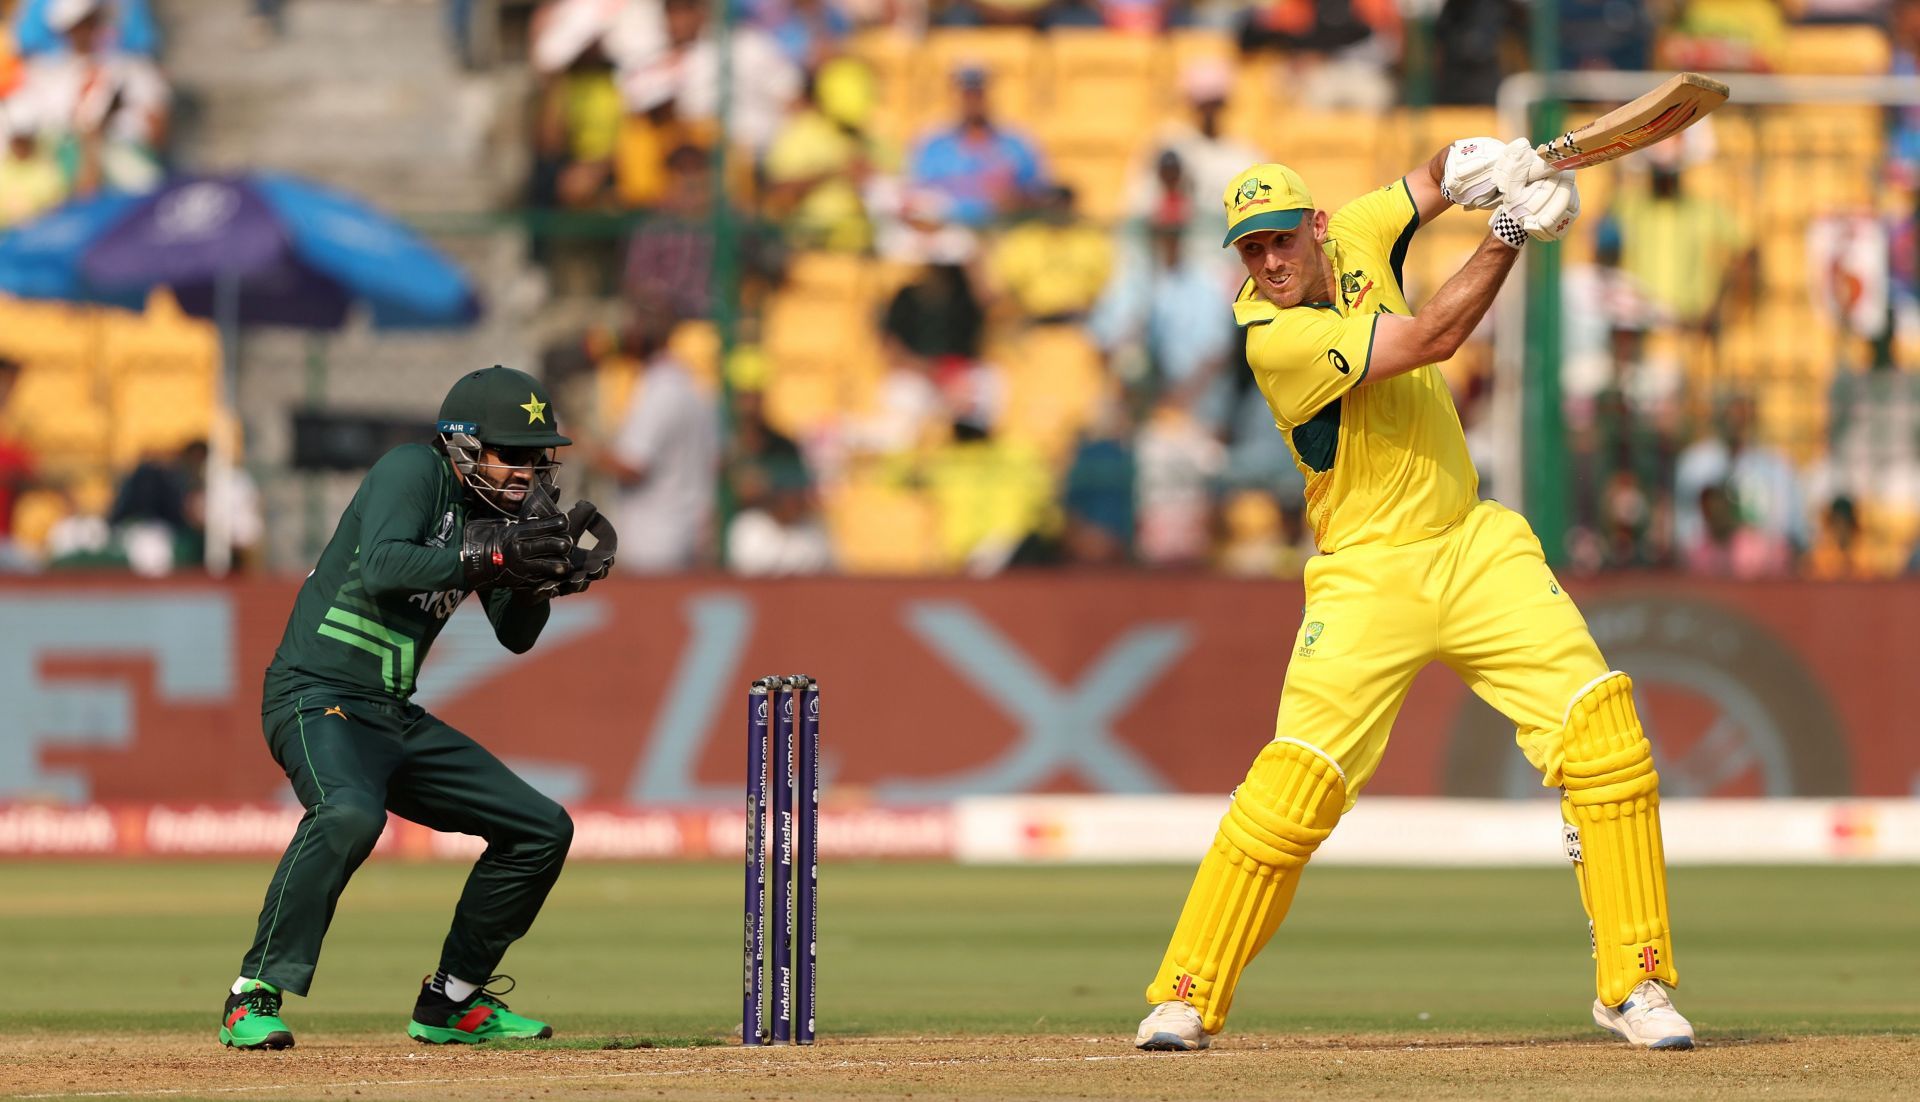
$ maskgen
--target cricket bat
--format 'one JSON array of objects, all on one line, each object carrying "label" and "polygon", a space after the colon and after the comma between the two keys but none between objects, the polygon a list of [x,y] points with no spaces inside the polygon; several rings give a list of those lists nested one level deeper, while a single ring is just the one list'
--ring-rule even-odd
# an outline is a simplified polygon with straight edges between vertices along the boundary
[{"label": "cricket bat", "polygon": [[1726,84],[1695,73],[1677,73],[1655,89],[1585,125],[1537,147],[1550,172],[1582,168],[1611,161],[1677,134],[1724,103],[1730,94]]}]

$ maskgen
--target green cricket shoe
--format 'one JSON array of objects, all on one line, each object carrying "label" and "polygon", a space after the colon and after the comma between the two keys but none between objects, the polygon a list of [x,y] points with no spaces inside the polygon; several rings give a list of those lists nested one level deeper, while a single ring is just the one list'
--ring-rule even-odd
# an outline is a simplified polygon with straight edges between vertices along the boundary
[{"label": "green cricket shoe", "polygon": [[425,980],[407,1029],[408,1036],[428,1044],[479,1043],[494,1039],[545,1039],[553,1036],[552,1026],[512,1012],[499,997],[512,990],[512,977],[494,976],[487,983],[505,979],[509,986],[497,992],[481,988],[463,1001],[455,1001],[433,986],[432,976]]},{"label": "green cricket shoe", "polygon": [[279,989],[262,981],[255,980],[248,983],[239,994],[230,994],[226,1000],[218,1039],[225,1046],[243,1049],[284,1049],[295,1045],[293,1034],[280,1017],[282,994]]}]

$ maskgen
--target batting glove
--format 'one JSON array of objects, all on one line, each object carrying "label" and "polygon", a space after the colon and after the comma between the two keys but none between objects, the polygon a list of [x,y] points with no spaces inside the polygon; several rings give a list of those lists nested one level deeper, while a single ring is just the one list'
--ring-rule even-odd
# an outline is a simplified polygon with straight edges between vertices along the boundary
[{"label": "batting glove", "polygon": [[1447,156],[1441,186],[1442,194],[1451,202],[1470,210],[1495,210],[1503,200],[1493,171],[1506,146],[1493,137],[1475,137],[1453,141]]},{"label": "batting glove", "polygon": [[1532,184],[1509,203],[1507,209],[1524,211],[1519,220],[1529,236],[1536,241],[1556,241],[1564,238],[1579,215],[1580,202],[1573,170],[1564,170]]}]

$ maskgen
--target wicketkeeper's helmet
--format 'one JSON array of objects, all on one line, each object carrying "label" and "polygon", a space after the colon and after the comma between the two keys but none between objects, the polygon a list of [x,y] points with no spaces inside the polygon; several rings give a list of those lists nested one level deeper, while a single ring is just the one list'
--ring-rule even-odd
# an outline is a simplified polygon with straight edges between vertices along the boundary
[{"label": "wicketkeeper's helmet", "polygon": [[532,472],[528,498],[551,502],[557,493],[554,477],[559,465],[553,458],[552,448],[571,444],[571,440],[557,431],[555,414],[546,387],[528,373],[497,365],[468,373],[455,382],[441,404],[436,428],[441,442],[468,488],[481,500],[504,514],[514,515],[524,510],[501,497],[501,489],[474,475],[483,450],[490,447],[509,461],[503,465]]}]

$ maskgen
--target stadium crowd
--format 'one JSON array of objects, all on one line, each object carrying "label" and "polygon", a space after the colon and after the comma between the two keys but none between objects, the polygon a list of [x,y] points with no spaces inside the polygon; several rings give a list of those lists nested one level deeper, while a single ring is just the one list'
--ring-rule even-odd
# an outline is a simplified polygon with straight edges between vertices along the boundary
[{"label": "stadium crowd", "polygon": [[[541,365],[572,415],[570,473],[589,472],[621,502],[622,570],[993,572],[1012,564],[1140,565],[1296,577],[1312,551],[1298,475],[1242,361],[1229,305],[1238,264],[1220,245],[1219,184],[1250,162],[1304,156],[1315,115],[1366,130],[1379,162],[1313,185],[1331,205],[1421,159],[1453,132],[1395,142],[1380,135],[1414,118],[1493,129],[1492,98],[1503,76],[1528,67],[1527,5],[1495,0],[734,0],[732,26],[717,26],[707,0],[547,0],[532,6],[524,62],[536,77],[526,204],[538,211],[609,217],[618,241],[543,236],[533,250],[555,293],[619,299],[625,322],[555,340]],[[1667,569],[1722,577],[1885,577],[1920,567],[1920,400],[1894,331],[1914,322],[1912,200],[1920,164],[1920,112],[1904,111],[1870,137],[1871,173],[1909,200],[1858,249],[1802,250],[1784,279],[1765,259],[1752,222],[1695,180],[1726,178],[1713,127],[1661,148],[1589,201],[1586,236],[1566,249],[1561,361],[1570,470],[1568,558],[1574,570]],[[0,44],[0,96],[12,142],[0,178],[0,224],[101,186],[137,188],[162,161],[168,101],[140,0],[30,0],[14,5],[15,50]],[[1560,7],[1559,62],[1570,69],[1790,70],[1807,59],[1803,28],[1844,29],[1845,68],[1913,74],[1920,51],[1920,0],[1569,0]],[[1727,366],[1784,281],[1828,288],[1825,323],[1849,336],[1815,380],[1818,429],[1779,414],[1782,394]],[[1445,367],[1487,479],[1493,432],[1490,331]],[[12,492],[31,483],[32,458],[4,444],[6,372],[0,364],[0,541]],[[1441,222],[1429,270],[1410,271],[1410,299],[1430,294],[1471,224]],[[118,94],[81,96],[79,71],[112,74]],[[729,286],[738,313],[727,348],[714,319]],[[188,454],[165,468],[191,495],[198,468]],[[1301,136],[1265,117],[1279,101]],[[1836,218],[1827,237],[1860,227]]]}]

